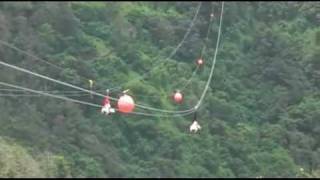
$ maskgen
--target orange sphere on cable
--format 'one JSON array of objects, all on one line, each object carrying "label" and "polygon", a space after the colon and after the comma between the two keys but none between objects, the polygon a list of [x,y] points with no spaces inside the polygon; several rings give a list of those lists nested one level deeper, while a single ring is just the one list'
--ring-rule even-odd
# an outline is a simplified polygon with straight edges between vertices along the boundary
[{"label": "orange sphere on cable", "polygon": [[177,103],[181,103],[183,100],[183,96],[181,92],[180,91],[176,91],[173,96],[173,100]]},{"label": "orange sphere on cable", "polygon": [[204,62],[202,58],[199,58],[196,62],[198,66],[200,66],[204,64]]},{"label": "orange sphere on cable", "polygon": [[130,96],[125,94],[121,96],[118,101],[118,109],[119,111],[124,113],[128,113],[132,112],[135,106],[135,104],[133,98]]}]

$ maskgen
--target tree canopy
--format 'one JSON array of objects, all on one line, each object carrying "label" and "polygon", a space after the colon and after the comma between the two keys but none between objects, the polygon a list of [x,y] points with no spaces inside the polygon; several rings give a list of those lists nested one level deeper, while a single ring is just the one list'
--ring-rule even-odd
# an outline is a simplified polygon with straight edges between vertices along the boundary
[{"label": "tree canopy", "polygon": [[[125,115],[117,113],[109,116],[101,115],[100,109],[44,96],[37,96],[0,85],[0,177],[213,177],[320,177],[320,109],[320,6],[319,2],[225,2],[220,45],[212,81],[204,101],[198,112],[198,120],[202,128],[198,134],[190,134],[188,129],[192,121],[192,115],[180,117]],[[216,46],[222,2],[203,2],[188,36],[174,55],[170,56],[184,36],[191,24],[200,2],[26,2],[0,2],[0,61],[5,62],[89,90],[88,80],[94,80],[93,90],[104,94],[107,88],[111,89],[111,96],[118,97],[122,90],[129,89],[136,103],[157,108],[173,110],[186,109],[197,102],[208,79]],[[8,68],[0,65],[1,81],[41,91],[51,92],[82,101],[101,104],[103,98],[79,91],[71,93],[74,89]],[[175,90],[182,88],[191,78],[190,82],[183,92],[185,98],[182,104],[176,105],[170,97]],[[203,54],[204,65],[193,74],[204,44],[206,48]],[[214,18],[210,27],[210,15],[213,11]],[[208,26],[210,31],[207,39]]]}]

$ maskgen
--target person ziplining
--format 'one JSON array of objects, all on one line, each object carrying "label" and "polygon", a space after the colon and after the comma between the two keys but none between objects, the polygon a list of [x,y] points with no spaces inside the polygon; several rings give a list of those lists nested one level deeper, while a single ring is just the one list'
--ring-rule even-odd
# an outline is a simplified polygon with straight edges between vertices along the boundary
[{"label": "person ziplining", "polygon": [[103,106],[101,110],[101,113],[106,115],[110,115],[111,113],[115,113],[115,109],[111,107],[109,96],[109,89],[106,90],[107,93],[104,99],[103,100],[102,106]]},{"label": "person ziplining", "polygon": [[200,131],[201,127],[197,121],[197,112],[195,112],[194,115],[193,122],[190,127],[191,128],[189,128],[191,133],[196,133],[199,129]]}]

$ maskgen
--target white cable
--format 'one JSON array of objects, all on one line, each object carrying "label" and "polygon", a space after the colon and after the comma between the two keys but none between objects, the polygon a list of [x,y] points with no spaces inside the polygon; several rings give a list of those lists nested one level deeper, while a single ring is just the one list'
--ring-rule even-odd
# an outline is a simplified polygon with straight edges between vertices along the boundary
[{"label": "white cable", "polygon": [[186,116],[195,112],[193,109],[192,111],[191,111],[184,113],[177,114],[163,115],[157,115],[145,113],[137,112],[132,112],[128,114],[142,115],[146,116],[161,117],[175,117]]},{"label": "white cable", "polygon": [[[78,103],[95,107],[97,107],[101,108],[103,106],[95,104],[82,101],[69,98],[61,96],[51,94],[35,90],[19,86],[3,82],[0,82],[0,85],[2,85],[18,89],[20,89],[31,92],[39,94],[46,96],[47,96],[64,100]],[[131,112],[127,114],[142,115],[146,116],[161,117],[169,117],[184,116],[188,115],[194,112],[189,112],[180,114],[166,115],[159,115],[151,114],[140,112]],[[117,107],[116,110],[118,110]]]},{"label": "white cable", "polygon": [[[52,81],[56,83],[60,84],[73,88],[90,93],[94,94],[95,95],[105,97],[105,95],[97,93],[93,91],[88,90],[80,87],[75,86],[71,84],[67,83],[57,80],[51,78],[34,72],[30,71],[26,69],[21,68],[13,65],[11,65],[2,61],[0,61],[0,64],[14,69],[20,71],[36,76],[47,80]],[[113,98],[112,98],[110,99],[117,100]]]},{"label": "white cable", "polygon": [[[215,66],[217,54],[218,53],[218,49],[220,41],[221,32],[223,16],[224,4],[223,0],[222,3],[220,18],[219,26],[218,35],[216,43],[215,53],[212,62],[213,60],[212,64],[210,74],[205,87],[197,104],[192,108],[188,110],[192,110],[197,111],[203,101],[204,98],[206,94],[212,79],[213,74]],[[186,110],[184,111],[189,111],[187,110]],[[212,16],[211,19],[213,18]]]},{"label": "white cable", "polygon": [[[55,68],[63,71],[64,70],[66,69],[59,66],[49,62],[28,52],[17,47],[12,44],[9,43],[2,40],[0,40],[0,44],[4,45],[17,51],[21,53],[31,57],[35,59],[45,63]],[[119,89],[119,87],[112,87],[114,88],[109,88],[110,91],[114,89]],[[88,78],[83,78],[81,77],[80,78],[88,80],[86,79]]]},{"label": "white cable", "polygon": [[[45,60],[23,50],[9,43],[2,40],[0,40],[0,44],[2,44],[13,49],[14,49],[19,52],[29,56],[43,62],[56,68],[60,70],[64,70],[64,68],[60,67]],[[175,55],[178,50],[180,47],[184,42],[186,38],[189,34],[194,23],[197,18],[200,8],[202,4],[202,2],[200,2],[197,9],[192,21],[191,22],[188,29],[187,30],[183,38],[177,46],[165,60],[169,59],[174,55]],[[113,89],[120,89],[121,87],[122,86],[118,86],[116,87],[112,87],[107,88],[111,91]],[[144,73],[143,77],[144,76],[151,71],[151,69],[149,72],[145,73]],[[156,67],[153,65],[155,67],[151,68],[153,69]],[[132,82],[133,80],[132,80],[128,82]],[[139,78],[141,78],[140,76]],[[133,79],[135,80],[137,79]]]},{"label": "white cable", "polygon": [[76,100],[69,98],[60,96],[47,93],[35,90],[29,89],[30,88],[25,88],[23,87],[10,84],[4,82],[0,82],[0,84],[6,86],[14,88],[20,89],[31,92],[41,94],[43,95],[52,97],[65,100],[75,102],[82,104],[89,105],[95,107],[101,107],[101,106],[94,104],[82,101]]},{"label": "white cable", "polygon": [[[145,109],[161,112],[170,113],[182,113],[189,112],[193,111],[199,107],[202,102],[208,88],[209,87],[215,65],[216,57],[218,50],[218,46],[220,38],[221,30],[221,26],[222,22],[221,22],[223,14],[224,1],[223,3],[222,1],[222,9],[220,19],[219,33],[218,34],[217,44],[214,57],[213,60],[213,64],[211,70],[210,75],[205,88],[197,105],[187,110],[179,111],[174,111],[166,110],[155,108],[145,106],[137,104],[135,105],[138,107]],[[97,93],[93,91],[88,90],[83,88],[78,87],[71,84],[67,83],[57,80],[53,79],[49,77],[38,74],[22,68],[12,65],[9,64],[2,61],[0,61],[0,64],[17,70],[20,71],[45,79],[73,88],[87,92],[98,96],[105,97],[105,95]],[[118,101],[116,100],[118,99],[110,97],[111,101],[112,100]]]},{"label": "white cable", "polygon": [[[101,97],[105,97],[105,95],[79,87],[78,87],[74,85],[57,80],[54,79],[37,73],[19,67],[6,63],[2,61],[0,61],[0,64],[14,69],[20,71],[36,76],[47,80],[52,81],[56,83],[60,84],[73,88],[87,92]],[[136,104],[136,107],[139,107],[145,109],[161,112],[170,113],[181,113],[188,112],[192,110],[193,110],[193,108],[189,110],[181,111],[177,111],[163,110],[155,108],[145,106],[138,104]],[[112,100],[117,101],[117,99],[112,97],[109,98]]]},{"label": "white cable", "polygon": [[[44,95],[40,95],[24,94],[0,94],[1,97],[11,96],[12,97],[41,97]],[[81,95],[77,94],[74,95],[70,94],[72,95],[58,94],[54,94],[56,95],[63,96],[61,95],[69,96],[78,97],[85,96],[89,96],[89,94],[85,94]]]},{"label": "white cable", "polygon": [[192,74],[188,80],[185,84],[185,85],[179,90],[183,92],[186,87],[188,86],[192,79],[195,75],[197,72],[199,68],[199,66],[197,66],[195,70],[194,70]]},{"label": "white cable", "polygon": [[[210,16],[210,21],[208,27],[207,33],[205,38],[204,45],[201,51],[200,58],[201,60],[203,57],[203,55],[205,51],[206,47],[206,42],[209,36],[210,31],[212,26],[213,18],[215,17],[211,16],[212,13],[213,15],[213,7],[212,5],[212,9]],[[200,65],[197,65],[196,69],[194,70],[192,74],[188,80],[185,84],[180,90],[183,92],[186,87],[190,84],[193,78],[196,74],[199,69]]]},{"label": "white cable", "polygon": [[29,56],[33,58],[43,62],[56,68],[60,70],[64,70],[64,69],[56,65],[42,59],[23,50],[20,49],[13,45],[9,44],[9,43],[2,40],[0,40],[0,43],[11,48],[16,50],[17,51],[21,53]]},{"label": "white cable", "polygon": [[[58,91],[60,92],[56,91],[49,91],[43,90],[40,92],[45,92],[54,94],[67,95],[75,95],[73,96],[80,95],[89,95],[88,93],[80,91]],[[8,91],[11,93],[14,92],[21,92],[18,94],[13,94],[16,95],[29,95],[27,94],[23,94],[27,91],[24,90],[16,89],[0,89],[0,92],[4,92],[4,93]]]},{"label": "white cable", "polygon": [[224,4],[224,2],[222,2],[221,12],[220,17],[219,27],[217,40],[216,43],[215,53],[212,62],[213,60],[212,64],[210,74],[205,87],[197,104],[192,108],[183,111],[187,112],[191,110],[191,111],[195,112],[200,106],[203,101],[204,98],[206,94],[212,79],[213,74],[215,66],[217,54],[218,53],[218,49],[220,41],[221,32],[223,16]]},{"label": "white cable", "polygon": [[197,10],[192,21],[191,22],[188,29],[187,30],[182,40],[169,56],[162,61],[158,61],[159,63],[155,62],[157,63],[152,64],[153,68],[152,68],[148,71],[146,72],[142,75],[135,79],[129,81],[126,83],[132,82],[143,79],[146,75],[153,71],[157,66],[159,64],[163,62],[167,61],[173,57],[173,55],[175,55],[178,50],[185,41],[185,40],[189,34],[190,33],[195,21],[197,18],[200,8],[202,4],[202,2],[200,2],[198,6]]},{"label": "white cable", "polygon": [[189,26],[189,27],[182,40],[175,49],[170,55],[170,56],[165,59],[170,59],[174,56],[172,55],[175,55],[178,50],[182,45],[185,41],[185,40],[189,34],[190,33],[195,21],[197,18],[200,8],[202,4],[202,2],[200,2],[198,6],[197,10],[193,19]]},{"label": "white cable", "polygon": [[199,108],[206,94],[208,89],[211,82],[212,77],[215,66],[217,54],[218,53],[218,49],[220,40],[221,32],[222,23],[223,15],[224,6],[224,2],[222,2],[222,5],[220,19],[219,27],[218,36],[217,40],[216,45],[215,53],[213,58],[213,62],[210,73],[209,77],[204,90],[201,96],[199,101],[198,102],[195,106],[194,108],[197,109]]},{"label": "white cable", "polygon": [[[42,92],[58,93],[71,94],[81,94],[79,95],[83,94],[84,95],[89,93],[87,93],[82,91],[78,91],[74,90],[75,91],[58,90],[42,90]],[[0,89],[0,93],[2,91],[19,92],[24,92],[24,90],[12,89]],[[138,97],[160,97],[157,95],[133,95],[131,96]],[[99,92],[103,93],[107,91],[103,90],[97,90],[94,92]],[[131,94],[129,93],[128,93],[129,95]]]},{"label": "white cable", "polygon": [[[58,92],[69,93],[78,93],[83,91],[68,91],[62,90],[64,91],[56,90],[43,90],[43,92],[49,92],[54,93],[60,91]],[[24,92],[24,90],[18,89],[0,89],[0,91],[10,91],[13,92],[11,91],[16,92]]]}]

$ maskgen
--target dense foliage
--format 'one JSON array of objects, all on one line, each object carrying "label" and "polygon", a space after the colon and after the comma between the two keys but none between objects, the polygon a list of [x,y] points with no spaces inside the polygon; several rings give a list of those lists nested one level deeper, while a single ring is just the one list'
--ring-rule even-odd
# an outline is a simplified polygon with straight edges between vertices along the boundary
[{"label": "dense foliage", "polygon": [[[0,96],[0,177],[259,177],[320,177],[320,93],[320,2],[225,2],[221,41],[213,81],[199,113],[199,119],[202,129],[199,134],[191,134],[187,131],[193,117],[150,117],[127,115],[104,116],[99,113],[99,109],[48,97]],[[62,68],[56,68],[0,43],[0,60],[88,89],[88,79],[96,80],[95,90],[102,90],[120,85],[123,90],[129,88],[137,103],[145,104],[165,109],[177,109],[168,96],[188,80],[195,66],[194,61],[199,56],[203,42],[209,47],[204,55],[206,66],[200,70],[185,91],[186,101],[177,107],[184,110],[194,104],[201,94],[210,71],[210,62],[215,50],[221,7],[221,2],[203,2],[194,27],[177,54],[164,63],[160,63],[143,81],[129,81],[138,77],[153,67],[154,62],[163,61],[182,39],[194,15],[198,2],[0,2],[0,39]],[[74,90],[0,65],[1,81],[39,90]],[[208,42],[204,42],[212,5],[215,17]],[[72,98],[100,104],[101,98],[88,96]],[[119,92],[113,92],[114,97]]]}]

